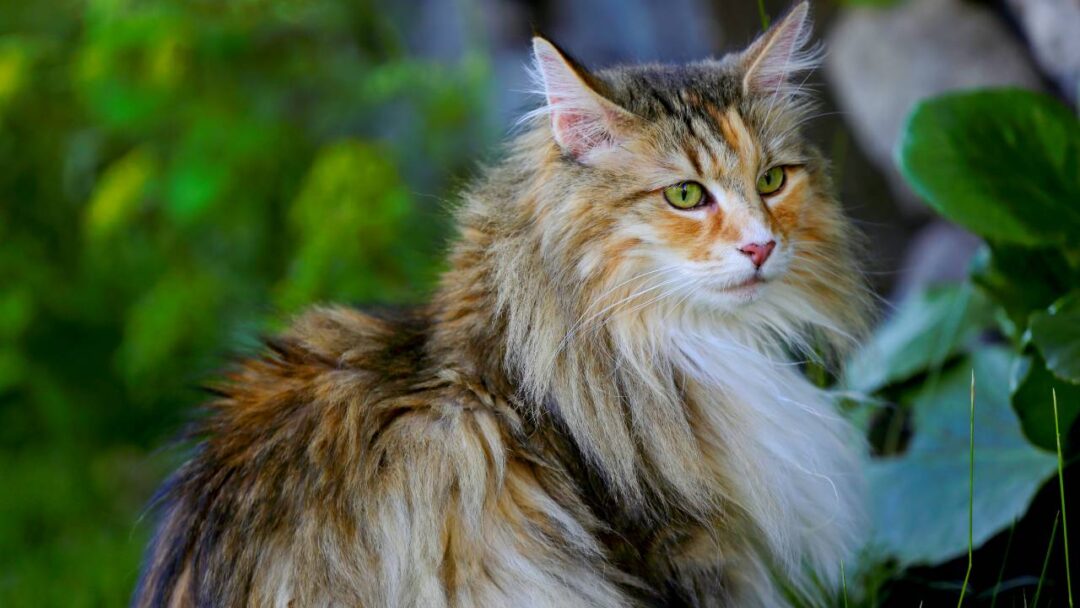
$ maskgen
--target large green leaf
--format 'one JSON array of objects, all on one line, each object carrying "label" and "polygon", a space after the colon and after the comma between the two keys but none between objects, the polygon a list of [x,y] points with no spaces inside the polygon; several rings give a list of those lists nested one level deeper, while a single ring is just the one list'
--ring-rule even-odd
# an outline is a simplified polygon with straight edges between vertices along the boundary
[{"label": "large green leaf", "polygon": [[1025,435],[1035,444],[1050,451],[1056,451],[1055,425],[1052,397],[1055,390],[1058,398],[1058,417],[1063,439],[1067,441],[1069,429],[1080,415],[1080,386],[1066,382],[1054,377],[1046,368],[1045,363],[1041,357],[1035,355],[1017,357],[1013,364],[1010,381],[1010,391],[1013,407],[1020,418]]},{"label": "large green leaf", "polygon": [[1032,315],[1030,323],[1032,340],[1046,361],[1048,369],[1057,377],[1069,382],[1080,384],[1080,290],[1077,290],[1050,306],[1047,310]]},{"label": "large green leaf", "polygon": [[1080,123],[1068,108],[1047,95],[1021,90],[1004,89],[945,95],[919,103],[909,117],[898,150],[900,169],[916,192],[941,214],[986,238],[1034,246],[1061,245],[1080,237]]},{"label": "large green leaf", "polygon": [[991,306],[980,293],[967,284],[938,287],[914,294],[902,303],[890,319],[880,327],[871,340],[860,349],[846,366],[844,385],[850,389],[866,393],[873,392],[890,383],[902,381],[930,368],[940,366],[985,328],[992,320]]},{"label": "large green leaf", "polygon": [[973,260],[971,274],[973,281],[1000,306],[1005,316],[1003,331],[1019,343],[1021,336],[1027,330],[1029,317],[1034,312],[1043,310],[1058,299],[1074,285],[1080,284],[1080,277],[1069,265],[1061,250],[1023,247],[1013,245],[993,244],[982,248]]},{"label": "large green leaf", "polygon": [[993,347],[981,350],[944,373],[937,384],[912,396],[915,433],[904,455],[868,463],[876,546],[905,565],[940,563],[965,553],[968,543],[969,467],[969,393],[972,369],[976,380],[974,490],[972,503],[974,512],[973,545],[978,546],[1025,512],[1035,492],[1056,469],[1055,456],[1032,447],[1024,437],[1008,399],[1008,378],[1013,355],[1001,348]]}]

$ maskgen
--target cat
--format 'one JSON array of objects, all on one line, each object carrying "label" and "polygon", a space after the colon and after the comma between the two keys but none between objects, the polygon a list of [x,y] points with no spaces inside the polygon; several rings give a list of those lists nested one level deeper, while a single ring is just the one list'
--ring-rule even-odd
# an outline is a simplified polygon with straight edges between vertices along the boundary
[{"label": "cat", "polygon": [[802,376],[800,358],[833,364],[865,331],[869,311],[856,234],[832,196],[824,159],[799,133],[812,105],[799,76],[814,64],[807,4],[804,0],[741,52],[686,65],[639,65],[590,72],[542,36],[533,40],[536,77],[545,102],[527,117],[503,158],[462,194],[448,269],[428,306],[371,315],[344,307],[319,307],[303,315],[259,357],[241,361],[220,385],[196,433],[202,443],[158,493],[159,522],[133,600],[133,606],[462,606],[566,607],[693,606],[781,606],[787,590],[836,585],[841,561],[859,544],[862,531],[859,434],[834,410],[829,395]]}]

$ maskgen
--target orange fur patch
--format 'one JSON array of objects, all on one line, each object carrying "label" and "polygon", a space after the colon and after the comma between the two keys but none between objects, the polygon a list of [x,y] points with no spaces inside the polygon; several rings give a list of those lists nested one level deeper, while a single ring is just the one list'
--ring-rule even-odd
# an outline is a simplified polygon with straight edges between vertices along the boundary
[{"label": "orange fur patch", "polygon": [[694,216],[672,213],[666,213],[658,222],[658,231],[669,246],[684,253],[690,260],[703,261],[709,258],[717,242],[734,242],[739,238],[740,228],[723,213],[718,210],[710,209],[707,216],[703,219]]},{"label": "orange fur patch", "polygon": [[767,206],[774,230],[786,236],[798,229],[808,188],[805,176],[791,172],[788,179],[792,182],[787,184],[774,205]]}]

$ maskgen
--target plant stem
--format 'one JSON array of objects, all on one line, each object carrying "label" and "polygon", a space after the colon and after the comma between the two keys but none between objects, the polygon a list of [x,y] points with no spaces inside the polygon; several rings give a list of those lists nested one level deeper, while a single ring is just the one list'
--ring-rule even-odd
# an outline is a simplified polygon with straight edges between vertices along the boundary
[{"label": "plant stem", "polygon": [[969,438],[969,494],[968,517],[968,548],[967,555],[968,559],[967,568],[959,600],[957,606],[962,606],[970,578],[973,564],[973,503],[974,481],[974,443],[975,399],[975,374],[973,368],[971,374],[970,399]]},{"label": "plant stem", "polygon": [[770,24],[770,19],[765,9],[764,0],[758,0],[758,4],[759,14],[762,26],[762,31],[767,30]]},{"label": "plant stem", "polygon": [[1069,553],[1066,506],[1063,479],[1063,462],[1056,393],[1056,389],[1052,389],[1053,404],[1057,457],[1059,489],[1061,504],[1061,512],[1066,575],[1068,604],[1070,608],[1074,607],[1071,583],[1071,573],[1069,561]]}]

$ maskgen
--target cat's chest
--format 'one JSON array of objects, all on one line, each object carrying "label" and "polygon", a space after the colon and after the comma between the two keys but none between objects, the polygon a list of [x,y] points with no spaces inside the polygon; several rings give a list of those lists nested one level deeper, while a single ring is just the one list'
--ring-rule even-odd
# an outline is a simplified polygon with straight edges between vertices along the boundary
[{"label": "cat's chest", "polygon": [[703,458],[709,464],[721,491],[728,497],[746,484],[735,482],[752,478],[759,487],[771,488],[773,493],[784,494],[793,482],[807,476],[805,467],[815,467],[835,460],[839,451],[846,455],[849,450],[837,442],[837,435],[845,433],[849,426],[835,411],[828,395],[811,384],[794,367],[777,364],[745,363],[725,367],[716,373],[692,379],[686,383],[686,412]]},{"label": "cat's chest", "polygon": [[829,395],[809,382],[794,365],[759,361],[725,364],[713,373],[700,375],[687,384],[687,410],[714,490],[720,498],[719,509],[746,515],[746,523],[780,554],[803,555],[818,560],[845,544],[860,524],[862,487],[858,464],[861,454],[860,436],[836,410]]},{"label": "cat's chest", "polygon": [[730,447],[708,445],[707,435],[728,437],[728,441],[749,448],[797,438],[803,443],[814,438],[805,436],[806,428],[799,429],[801,424],[812,421],[813,428],[823,416],[830,415],[832,408],[827,396],[790,367],[747,363],[742,365],[726,365],[714,374],[693,377],[684,383],[686,413],[694,429],[705,443],[702,448],[721,447],[721,453],[729,452]]}]

